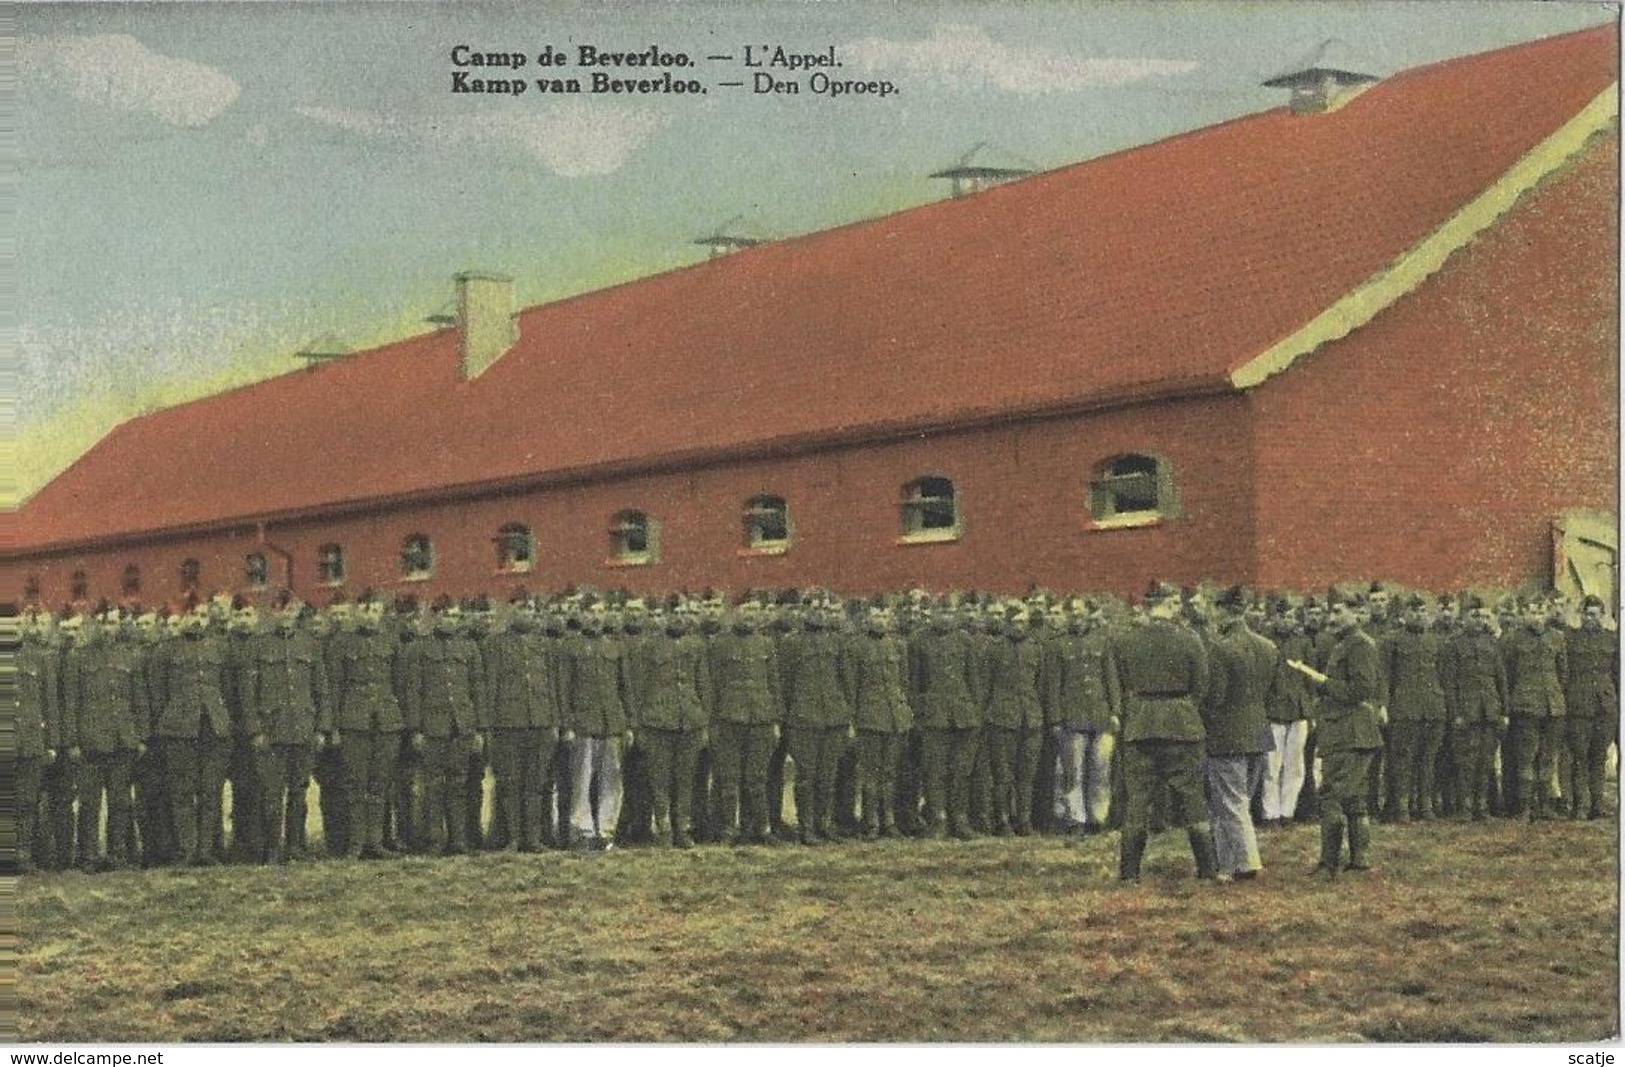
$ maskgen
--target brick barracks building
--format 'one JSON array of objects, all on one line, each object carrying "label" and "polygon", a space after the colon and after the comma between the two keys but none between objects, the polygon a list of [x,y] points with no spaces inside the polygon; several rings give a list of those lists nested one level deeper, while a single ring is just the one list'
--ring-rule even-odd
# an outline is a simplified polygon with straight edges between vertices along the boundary
[{"label": "brick barracks building", "polygon": [[457,325],[125,422],[11,515],[2,566],[12,589],[48,606],[103,596],[157,603],[216,590],[291,589],[317,602],[366,587],[425,596],[588,585],[642,591],[823,585],[848,594],[903,587],[1138,591],[1149,577],[1300,589],[1372,576],[1432,589],[1542,582],[1614,593],[1618,468],[1618,106],[1616,29],[1608,26],[1377,78],[1316,65],[1273,82],[1292,94],[1280,108],[873,220],[753,247],[617,287],[514,312],[507,279],[459,274]]}]

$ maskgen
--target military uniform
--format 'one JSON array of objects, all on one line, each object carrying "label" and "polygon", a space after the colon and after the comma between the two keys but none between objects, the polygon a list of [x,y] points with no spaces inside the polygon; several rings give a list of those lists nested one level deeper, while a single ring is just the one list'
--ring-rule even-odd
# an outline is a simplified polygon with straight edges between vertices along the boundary
[{"label": "military uniform", "polygon": [[136,758],[132,771],[134,798],[133,810],[143,866],[157,866],[173,862],[178,848],[173,825],[168,781],[165,775],[161,747],[152,738],[152,713],[159,707],[158,674],[165,637],[160,633],[157,617],[148,617],[149,627],[142,629],[139,644],[139,669],[149,715],[141,725],[144,749]]},{"label": "military uniform", "polygon": [[[42,765],[41,790],[44,799],[42,823],[42,865],[49,870],[64,870],[74,865],[75,804],[78,781],[77,769],[69,756],[69,746],[65,744],[57,750],[57,758]],[[61,717],[59,730],[71,733],[71,710],[65,706],[61,689],[63,660],[72,638],[59,642],[53,640],[44,645],[44,655],[51,663],[47,671],[53,690],[53,700]]]},{"label": "military uniform", "polygon": [[712,715],[711,744],[717,788],[719,830],[723,841],[767,842],[769,826],[767,788],[769,762],[778,738],[783,709],[777,652],[772,637],[749,631],[720,634],[710,642],[708,657],[715,702]]},{"label": "military uniform", "polygon": [[625,737],[632,727],[627,707],[631,692],[627,662],[620,641],[612,635],[586,632],[567,643],[563,709],[567,728],[571,733],[571,826],[575,844],[602,847],[612,842],[623,802],[622,771]]},{"label": "military uniform", "polygon": [[[226,660],[226,684],[224,695],[233,730],[226,776],[230,786],[231,858],[241,862],[260,862],[265,858],[267,845],[265,830],[266,816],[262,799],[268,787],[264,777],[267,770],[264,741],[256,745],[245,706],[251,668],[250,646],[258,633],[234,621],[222,639]],[[216,854],[227,854],[223,844],[216,842]]]},{"label": "military uniform", "polygon": [[413,736],[414,747],[421,744],[424,779],[424,798],[428,821],[427,834],[431,850],[455,854],[467,852],[470,846],[466,811],[460,789],[466,778],[471,753],[482,744],[476,737],[484,727],[487,713],[484,666],[474,641],[443,629],[445,623],[438,623],[435,635],[421,639],[404,687],[406,728]]},{"label": "military uniform", "polygon": [[785,731],[789,741],[789,755],[796,765],[794,790],[799,834],[803,844],[818,844],[835,836],[834,794],[838,764],[853,726],[850,679],[843,636],[820,628],[811,628],[785,636],[780,646],[781,678],[785,694]]},{"label": "military uniform", "polygon": [[1481,820],[1485,815],[1485,800],[1493,781],[1493,765],[1498,739],[1506,727],[1507,678],[1497,639],[1489,632],[1462,632],[1447,646],[1446,695],[1452,721],[1452,737],[1458,778],[1457,795],[1463,813]]},{"label": "military uniform", "polygon": [[406,666],[395,637],[385,630],[368,628],[339,633],[332,638],[328,652],[329,679],[334,703],[333,725],[338,737],[339,768],[343,773],[330,779],[338,786],[331,810],[323,803],[324,831],[330,853],[355,857],[384,853],[385,808],[398,772],[402,733],[407,723],[400,696],[407,689]]},{"label": "military uniform", "polygon": [[1141,860],[1148,840],[1153,797],[1160,785],[1168,790],[1195,857],[1198,877],[1209,878],[1218,872],[1202,790],[1202,760],[1205,731],[1198,707],[1209,686],[1207,655],[1199,636],[1167,619],[1153,617],[1122,635],[1113,645],[1113,659],[1124,691],[1121,729],[1126,806],[1120,852],[1120,878],[1131,881],[1139,879]]},{"label": "military uniform", "polygon": [[978,749],[983,713],[973,636],[960,630],[943,630],[938,623],[913,635],[909,643],[911,703],[921,735],[926,836],[941,836],[945,830],[959,837],[970,836],[970,780]]},{"label": "military uniform", "polygon": [[557,829],[553,816],[553,762],[561,724],[559,682],[550,644],[525,621],[507,631],[494,634],[486,640],[485,663],[490,704],[490,761],[495,777],[495,823],[493,831],[509,850],[535,851],[552,842]]},{"label": "military uniform", "polygon": [[[1276,685],[1266,700],[1266,712],[1272,735],[1272,747],[1266,755],[1266,765],[1261,800],[1262,815],[1266,823],[1280,824],[1292,819],[1297,811],[1300,795],[1307,777],[1306,746],[1309,724],[1314,712],[1315,699],[1307,678],[1299,672],[1283,667]],[[1282,661],[1293,659],[1307,663],[1314,658],[1312,639],[1285,623],[1277,631],[1277,647]]]},{"label": "military uniform", "polygon": [[993,791],[990,829],[997,834],[1012,832],[1024,836],[1031,833],[1036,779],[1044,722],[1040,688],[1043,649],[1040,643],[1030,639],[1028,627],[1018,621],[1011,632],[991,645],[988,663],[988,690],[983,733]]},{"label": "military uniform", "polygon": [[1383,747],[1376,708],[1382,696],[1380,659],[1375,641],[1357,627],[1340,634],[1325,663],[1319,725],[1319,750],[1322,762],[1320,794],[1322,845],[1319,869],[1335,874],[1341,859],[1343,838],[1346,830],[1349,844],[1348,868],[1362,870],[1369,866],[1370,825],[1367,793],[1372,755]]},{"label": "military uniform", "polygon": [[[454,805],[461,809],[467,845],[470,850],[500,848],[504,843],[500,833],[494,837],[487,836],[484,824],[488,779],[493,777],[489,765],[489,748],[486,740],[467,746],[461,788],[453,782]],[[488,610],[481,599],[472,614],[465,616],[460,634],[477,652],[482,672],[486,648],[490,635],[490,620]],[[482,677],[481,688],[485,688]]]},{"label": "military uniform", "polygon": [[1618,671],[1619,661],[1618,634],[1589,623],[1567,635],[1567,675],[1565,687],[1565,715],[1571,770],[1571,818],[1598,818],[1603,812],[1605,770],[1609,745],[1617,740],[1619,725]]},{"label": "military uniform", "polygon": [[[385,789],[382,840],[386,849],[392,851],[426,852],[430,847],[427,830],[429,819],[425,807],[422,752],[408,743],[408,735],[403,726],[393,759],[389,788]],[[404,715],[406,678],[415,677],[415,662],[427,636],[426,619],[412,613],[398,614],[386,629],[393,637],[396,660],[395,673],[397,691]]]},{"label": "military uniform", "polygon": [[[139,647],[105,629],[97,639],[70,649],[64,661],[63,688],[65,706],[75,719],[68,742],[78,750],[78,822],[79,864],[86,869],[123,866],[136,859],[131,791],[133,763],[143,745],[150,718]],[[98,856],[104,791],[106,798],[106,851]]]},{"label": "military uniform", "polygon": [[693,845],[694,785],[701,752],[705,745],[713,701],[710,667],[706,654],[705,639],[693,633],[668,631],[664,636],[652,636],[643,643],[638,672],[638,692],[635,699],[636,733],[648,753],[654,839],[659,844]]},{"label": "military uniform", "polygon": [[15,731],[17,810],[17,862],[19,871],[26,874],[36,866],[35,848],[41,795],[41,775],[44,767],[59,758],[63,752],[56,656],[41,636],[26,631],[17,657],[18,697]]},{"label": "military uniform", "polygon": [[246,648],[246,675],[242,698],[245,728],[253,741],[262,789],[261,803],[263,858],[276,863],[289,854],[302,854],[306,848],[307,796],[319,737],[333,733],[334,721],[326,666],[316,639],[287,621],[274,630],[253,637]]},{"label": "military uniform", "polygon": [[1501,645],[1506,661],[1510,723],[1509,735],[1514,755],[1517,788],[1507,814],[1541,817],[1553,814],[1556,777],[1562,747],[1565,707],[1563,684],[1568,673],[1565,637],[1555,630],[1522,627]]},{"label": "military uniform", "polygon": [[1267,709],[1283,668],[1281,657],[1273,642],[1251,631],[1238,617],[1214,642],[1209,694],[1201,709],[1205,732],[1208,809],[1213,830],[1218,872],[1246,877],[1262,867],[1250,802],[1265,773],[1264,755],[1274,745]]},{"label": "military uniform", "polygon": [[164,754],[164,764],[170,788],[172,818],[177,838],[179,863],[206,864],[216,861],[211,851],[220,833],[223,789],[231,748],[232,729],[224,695],[228,684],[225,647],[219,637],[193,630],[167,643],[160,664],[159,703],[152,733]]},{"label": "military uniform", "polygon": [[895,808],[898,772],[914,717],[907,696],[908,649],[904,640],[890,633],[872,632],[855,636],[849,647],[858,765],[858,795],[864,837],[896,836],[898,832]]},{"label": "military uniform", "polygon": [[1055,814],[1063,829],[1102,830],[1109,816],[1112,790],[1110,737],[1113,720],[1121,718],[1121,689],[1106,628],[1097,625],[1082,633],[1064,633],[1045,641],[1041,688],[1046,723],[1058,736],[1058,759],[1060,766],[1055,793]]},{"label": "military uniform", "polygon": [[1418,624],[1389,635],[1381,645],[1386,685],[1385,705],[1389,710],[1386,815],[1396,822],[1408,822],[1413,815],[1424,820],[1433,818],[1434,772],[1447,718],[1441,643],[1438,635]]}]

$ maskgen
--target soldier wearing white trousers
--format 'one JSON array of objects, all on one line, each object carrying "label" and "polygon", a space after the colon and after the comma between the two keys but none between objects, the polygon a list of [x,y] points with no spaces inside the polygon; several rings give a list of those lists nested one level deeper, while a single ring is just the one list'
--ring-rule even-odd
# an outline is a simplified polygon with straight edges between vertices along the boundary
[{"label": "soldier wearing white trousers", "polygon": [[1268,726],[1267,709],[1284,667],[1276,644],[1249,629],[1246,617],[1249,599],[1241,587],[1233,587],[1218,598],[1222,630],[1211,646],[1212,666],[1209,690],[1202,709],[1206,735],[1207,798],[1220,879],[1256,877],[1262,865],[1251,809],[1251,799],[1273,738]]},{"label": "soldier wearing white trousers", "polygon": [[1111,640],[1097,607],[1071,602],[1056,621],[1057,633],[1046,641],[1037,684],[1046,722],[1057,739],[1057,761],[1052,812],[1062,832],[1097,831],[1104,828],[1111,802],[1111,768],[1114,745],[1111,723],[1121,715],[1121,686],[1111,651]]},{"label": "soldier wearing white trousers", "polygon": [[1109,814],[1111,795],[1110,774],[1115,739],[1109,732],[1089,727],[1060,726],[1057,730],[1057,762],[1053,811],[1059,826],[1094,829],[1103,827]]},{"label": "soldier wearing white trousers", "polygon": [[570,815],[573,841],[600,843],[597,847],[608,847],[619,819],[623,798],[622,759],[625,741],[623,736],[599,737],[575,737],[570,743],[570,761],[572,782]]},{"label": "soldier wearing white trousers", "polygon": [[[634,712],[631,703],[632,645],[615,636],[615,620],[601,603],[589,606],[579,617],[580,637],[565,640],[560,651],[565,668],[560,672],[566,739],[570,744],[572,847],[602,851],[611,847],[623,799],[622,758],[633,737]],[[593,804],[595,784],[597,804]]]},{"label": "soldier wearing white trousers", "polygon": [[[1273,744],[1269,752],[1261,786],[1262,815],[1265,825],[1279,825],[1293,819],[1307,778],[1306,745],[1316,697],[1302,674],[1289,669],[1282,672],[1265,702]],[[1273,605],[1271,634],[1283,659],[1295,659],[1308,663],[1315,662],[1313,643],[1306,633],[1297,612],[1287,605],[1279,602]]]},{"label": "soldier wearing white trousers", "polygon": [[1274,747],[1266,756],[1266,763],[1261,784],[1262,814],[1266,823],[1277,823],[1292,820],[1306,776],[1305,748],[1309,722],[1304,718],[1289,723],[1271,722]]}]

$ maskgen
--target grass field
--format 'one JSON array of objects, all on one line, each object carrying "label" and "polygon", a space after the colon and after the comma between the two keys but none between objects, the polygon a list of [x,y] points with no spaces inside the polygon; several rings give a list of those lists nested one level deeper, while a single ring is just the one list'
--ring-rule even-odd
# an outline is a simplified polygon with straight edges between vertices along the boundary
[{"label": "grass field", "polygon": [[622,850],[606,855],[488,855],[378,863],[317,861],[284,867],[29,876],[16,893],[18,1036],[25,1041],[1052,1041],[1115,1042],[1590,1041],[1618,1033],[1618,841],[1615,823],[1491,823],[1376,828],[1377,871],[1320,884],[1309,879],[1319,835],[1308,825],[1264,835],[1265,877],[1253,884],[1197,884],[1182,833],[1155,837],[1140,887],[1115,883],[1115,834],[1071,844],[1052,838],[858,844],[823,848]]}]

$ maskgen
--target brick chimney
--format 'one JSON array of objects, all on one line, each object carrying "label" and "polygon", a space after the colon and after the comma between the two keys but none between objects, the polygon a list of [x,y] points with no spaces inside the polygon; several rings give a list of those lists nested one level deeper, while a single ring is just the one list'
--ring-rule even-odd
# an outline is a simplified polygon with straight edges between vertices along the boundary
[{"label": "brick chimney", "polygon": [[461,272],[456,275],[459,326],[461,330],[461,378],[470,380],[478,376],[511,348],[518,338],[518,331],[513,312],[513,279],[507,276],[478,272]]}]

